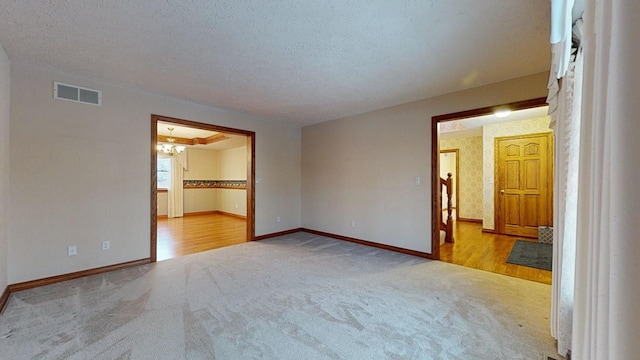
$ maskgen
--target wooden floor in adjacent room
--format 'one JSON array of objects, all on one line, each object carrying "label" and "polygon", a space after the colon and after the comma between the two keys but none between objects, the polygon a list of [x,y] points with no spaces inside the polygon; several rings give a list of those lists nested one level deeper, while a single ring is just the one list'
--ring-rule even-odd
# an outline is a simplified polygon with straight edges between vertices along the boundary
[{"label": "wooden floor in adjacent room", "polygon": [[487,233],[482,233],[482,225],[478,223],[461,221],[454,221],[454,243],[445,243],[441,247],[439,260],[464,266],[506,275],[547,284],[551,284],[551,271],[542,270],[529,267],[505,263],[510,253],[516,240],[523,240],[538,241],[534,239]]},{"label": "wooden floor in adjacent room", "polygon": [[206,214],[202,215],[191,215],[179,218],[158,218],[157,225],[157,260],[160,261],[177,257],[246,242],[246,220],[241,218],[222,214]]}]

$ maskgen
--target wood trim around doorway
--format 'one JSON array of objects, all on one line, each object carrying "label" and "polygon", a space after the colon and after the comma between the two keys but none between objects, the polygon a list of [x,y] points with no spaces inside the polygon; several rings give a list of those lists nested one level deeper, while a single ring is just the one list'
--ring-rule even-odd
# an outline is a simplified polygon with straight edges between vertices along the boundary
[{"label": "wood trim around doorway", "polygon": [[439,227],[441,220],[442,213],[439,192],[440,181],[439,166],[439,144],[438,123],[457,120],[485,115],[494,113],[498,110],[507,109],[514,111],[538,107],[547,105],[545,97],[533,99],[469,110],[453,113],[440,115],[432,117],[431,128],[431,147],[432,201],[432,217],[431,221],[432,227],[432,259],[440,259],[440,240]]},{"label": "wood trim around doorway", "polygon": [[255,132],[187,120],[151,114],[151,197],[150,208],[151,219],[150,234],[151,232],[150,247],[150,258],[151,262],[156,262],[157,256],[157,171],[157,152],[156,148],[157,140],[157,123],[161,121],[194,128],[230,134],[242,135],[247,137],[247,177],[246,188],[247,194],[246,198],[247,204],[246,229],[247,237],[247,241],[251,241],[255,240],[255,138]]}]

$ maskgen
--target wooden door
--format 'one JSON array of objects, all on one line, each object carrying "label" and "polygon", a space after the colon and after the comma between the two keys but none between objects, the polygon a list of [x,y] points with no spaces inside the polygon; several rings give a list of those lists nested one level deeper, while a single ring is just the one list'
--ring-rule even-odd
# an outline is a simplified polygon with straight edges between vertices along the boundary
[{"label": "wooden door", "polygon": [[552,208],[553,144],[553,138],[551,133],[545,133],[513,137],[496,138],[495,144],[496,148],[496,223],[498,232],[510,235],[533,237],[538,237],[538,226],[552,226]]}]

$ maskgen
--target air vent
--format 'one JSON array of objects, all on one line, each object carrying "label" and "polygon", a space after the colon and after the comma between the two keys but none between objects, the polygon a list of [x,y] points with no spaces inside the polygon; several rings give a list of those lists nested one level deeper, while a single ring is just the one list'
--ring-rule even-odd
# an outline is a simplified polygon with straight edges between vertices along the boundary
[{"label": "air vent", "polygon": [[101,92],[98,90],[91,89],[73,85],[66,84],[58,82],[54,82],[54,99],[64,100],[83,103],[101,106]]}]

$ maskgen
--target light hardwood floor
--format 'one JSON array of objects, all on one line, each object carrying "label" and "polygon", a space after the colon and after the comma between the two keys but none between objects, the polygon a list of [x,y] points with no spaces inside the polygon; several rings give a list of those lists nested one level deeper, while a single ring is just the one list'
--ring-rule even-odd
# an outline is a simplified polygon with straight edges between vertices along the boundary
[{"label": "light hardwood floor", "polygon": [[220,214],[207,214],[205,215],[196,215],[170,219],[164,218],[158,218],[157,225],[157,260],[160,261],[190,254],[246,242],[246,220],[236,217]]},{"label": "light hardwood floor", "polygon": [[454,221],[454,244],[446,243],[441,246],[440,260],[464,266],[534,281],[551,285],[551,271],[543,270],[505,263],[516,240],[524,240],[537,241],[533,239],[486,233],[482,233],[482,225],[478,223],[459,221]]}]

